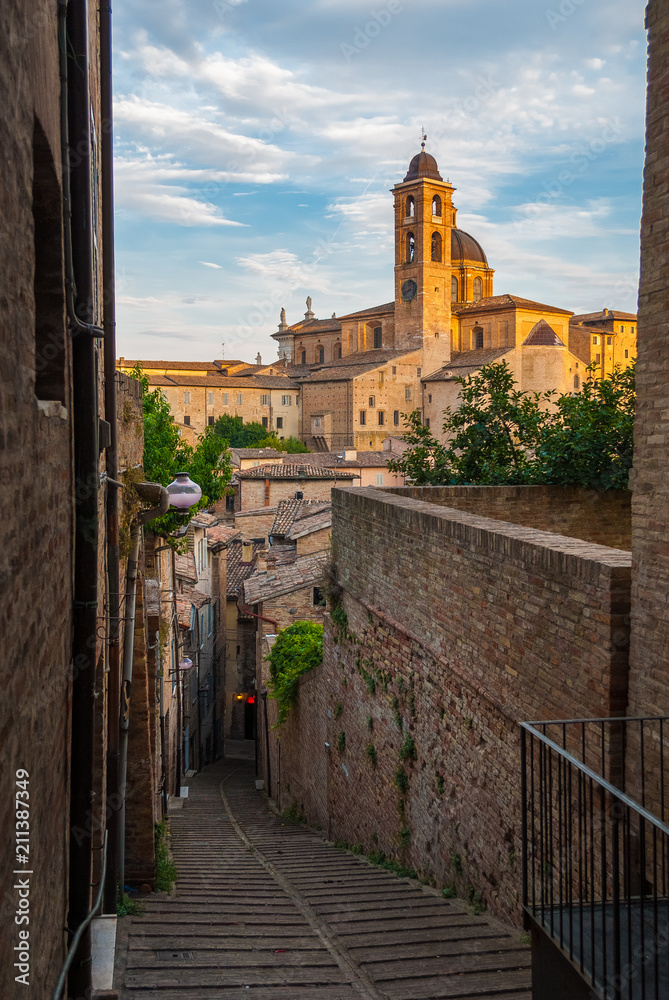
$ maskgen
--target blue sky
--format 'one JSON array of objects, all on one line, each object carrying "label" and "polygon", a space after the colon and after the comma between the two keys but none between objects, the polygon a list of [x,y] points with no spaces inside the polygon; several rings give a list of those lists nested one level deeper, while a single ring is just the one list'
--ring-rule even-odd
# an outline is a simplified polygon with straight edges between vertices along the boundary
[{"label": "blue sky", "polygon": [[237,0],[118,0],[114,6],[118,336],[118,353],[126,357],[205,360],[224,357],[274,361],[280,308],[285,305],[289,323],[302,318],[308,293],[320,319],[387,301],[393,298],[392,185],[402,179],[424,129],[443,176],[455,184],[459,226],[481,242],[495,271],[495,289],[583,312],[607,307],[636,309],[644,125],[645,47],[642,0],[510,0]]}]

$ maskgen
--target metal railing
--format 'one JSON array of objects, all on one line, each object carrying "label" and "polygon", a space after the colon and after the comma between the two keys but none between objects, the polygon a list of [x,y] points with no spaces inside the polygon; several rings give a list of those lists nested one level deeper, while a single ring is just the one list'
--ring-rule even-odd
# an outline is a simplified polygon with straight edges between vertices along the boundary
[{"label": "metal railing", "polygon": [[531,921],[557,945],[596,993],[607,1000],[666,1000],[669,996],[669,826],[667,822],[669,717],[545,721],[521,723],[523,852],[523,905],[529,927]]}]

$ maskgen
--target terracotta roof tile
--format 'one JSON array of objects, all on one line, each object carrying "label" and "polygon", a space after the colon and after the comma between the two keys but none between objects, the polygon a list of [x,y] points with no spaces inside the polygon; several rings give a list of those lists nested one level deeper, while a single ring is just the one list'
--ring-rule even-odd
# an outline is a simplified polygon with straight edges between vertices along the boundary
[{"label": "terracotta roof tile", "polygon": [[271,572],[255,574],[246,580],[243,588],[244,600],[247,605],[252,605],[298,590],[316,585],[322,580],[326,564],[329,557],[327,553],[317,553],[302,557],[291,564],[283,567],[275,567]]},{"label": "terracotta roof tile", "polygon": [[223,543],[228,543],[240,535],[240,530],[232,526],[220,525],[216,525],[207,529],[207,543],[209,547]]},{"label": "terracotta roof tile", "polygon": [[335,479],[339,477],[346,478],[355,478],[353,473],[348,472],[338,473],[337,470],[310,465],[284,464],[276,463],[238,472],[236,477],[241,480],[246,479],[293,479],[297,480],[310,479]]},{"label": "terracotta roof tile", "polygon": [[423,378],[422,382],[440,381],[463,376],[478,371],[481,367],[493,363],[512,351],[511,346],[493,349],[484,349],[454,353],[449,363],[442,368]]},{"label": "terracotta roof tile", "polygon": [[521,346],[565,346],[564,343],[545,320],[541,319],[533,327]]},{"label": "terracotta roof tile", "polygon": [[181,627],[189,629],[191,625],[191,609],[193,606],[198,609],[210,603],[210,597],[194,587],[184,587],[182,592],[176,594],[176,602],[178,622]]},{"label": "terracotta roof tile", "polygon": [[351,379],[404,356],[417,353],[414,351],[387,349],[379,349],[362,352],[356,352],[321,366],[318,370],[314,370],[311,375],[300,381],[305,382],[341,381]]},{"label": "terracotta roof tile", "polygon": [[548,305],[513,295],[503,294],[481,299],[477,302],[454,305],[451,310],[457,314],[495,311],[505,308],[522,309],[536,311],[558,313],[568,315],[573,315],[572,311]]},{"label": "terracotta roof tile", "polygon": [[243,582],[256,570],[256,559],[258,551],[264,548],[264,542],[253,542],[253,560],[244,563],[242,559],[243,551],[242,540],[233,539],[227,550],[227,566],[226,589],[228,598],[235,598],[239,596]]},{"label": "terracotta roof tile", "polygon": [[384,304],[343,315],[340,319],[350,319],[359,318],[367,316],[382,315],[392,313],[395,311],[395,302],[393,301]]},{"label": "terracotta roof tile", "polygon": [[285,536],[290,530],[296,519],[304,515],[304,513],[316,509],[331,508],[331,503],[322,501],[292,498],[280,501],[277,507],[275,518],[270,531],[270,536]]},{"label": "terracotta roof tile", "polygon": [[179,554],[175,555],[175,573],[178,578],[192,583],[196,583],[198,579],[193,551],[190,551],[184,554]]}]

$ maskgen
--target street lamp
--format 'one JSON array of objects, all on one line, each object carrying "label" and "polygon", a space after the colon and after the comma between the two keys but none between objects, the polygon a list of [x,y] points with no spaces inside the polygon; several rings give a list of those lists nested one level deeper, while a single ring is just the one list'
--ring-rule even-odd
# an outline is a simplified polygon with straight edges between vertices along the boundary
[{"label": "street lamp", "polygon": [[186,511],[193,506],[198,503],[202,496],[202,491],[198,484],[191,480],[188,473],[182,472],[176,474],[174,481],[167,486],[167,490],[170,497],[170,505],[180,511]]}]

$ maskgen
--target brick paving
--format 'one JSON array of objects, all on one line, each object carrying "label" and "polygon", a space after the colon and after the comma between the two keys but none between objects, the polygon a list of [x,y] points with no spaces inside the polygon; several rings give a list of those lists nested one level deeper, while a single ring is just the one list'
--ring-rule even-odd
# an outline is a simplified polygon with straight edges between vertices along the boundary
[{"label": "brick paving", "polygon": [[171,818],[174,856],[180,874],[175,893],[147,896],[144,915],[122,920],[116,964],[116,985],[123,1000],[356,1000],[436,1000],[444,998],[530,1000],[530,954],[517,933],[485,914],[473,917],[459,900],[445,900],[434,890],[376,868],[363,859],[326,844],[319,835],[273,814],[263,793],[254,789],[254,762],[240,758],[215,764],[191,780],[188,800]]}]

